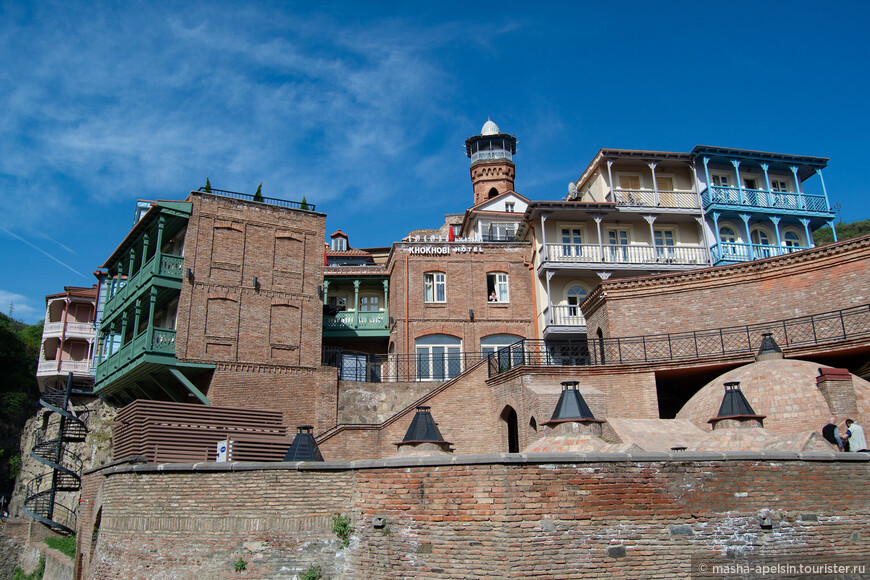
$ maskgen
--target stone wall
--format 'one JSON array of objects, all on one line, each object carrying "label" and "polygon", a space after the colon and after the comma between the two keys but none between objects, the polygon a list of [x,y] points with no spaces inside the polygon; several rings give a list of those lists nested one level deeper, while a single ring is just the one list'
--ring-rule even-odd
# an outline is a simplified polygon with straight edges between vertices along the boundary
[{"label": "stone wall", "polygon": [[[692,558],[709,558],[732,564],[744,558],[783,558],[790,563],[818,563],[834,558],[841,564],[870,564],[866,523],[870,513],[870,487],[853,484],[870,478],[870,458],[863,454],[805,453],[683,453],[669,454],[561,454],[464,456],[318,464],[273,464],[121,465],[88,474],[77,534],[85,578],[288,578],[316,565],[330,578],[424,577],[429,578],[526,577],[687,577],[694,572]],[[354,531],[346,548],[330,529],[335,513],[348,517]],[[236,574],[232,565],[241,557],[247,570]]]},{"label": "stone wall", "polygon": [[586,317],[589,336],[594,336],[600,328],[604,337],[624,337],[711,329],[787,319],[868,304],[870,300],[870,235],[783,256],[740,264],[632,279],[603,281],[586,299],[581,308]]}]

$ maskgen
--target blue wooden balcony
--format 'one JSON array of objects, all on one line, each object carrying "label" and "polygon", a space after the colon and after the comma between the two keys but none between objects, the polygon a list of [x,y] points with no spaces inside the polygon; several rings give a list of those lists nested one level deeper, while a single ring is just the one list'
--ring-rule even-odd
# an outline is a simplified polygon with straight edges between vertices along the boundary
[{"label": "blue wooden balcony", "polygon": [[702,203],[705,210],[736,211],[746,211],[747,209],[769,213],[800,215],[813,214],[833,219],[834,213],[828,205],[825,196],[821,195],[728,187],[712,186],[703,190],[701,194]]},{"label": "blue wooden balcony", "polygon": [[711,249],[714,265],[718,265],[750,261],[779,256],[810,248],[807,246],[783,246],[729,242],[712,245]]},{"label": "blue wooden balcony", "polygon": [[371,312],[361,311],[342,311],[333,316],[323,315],[323,337],[389,337],[389,320],[386,312],[382,311]]}]

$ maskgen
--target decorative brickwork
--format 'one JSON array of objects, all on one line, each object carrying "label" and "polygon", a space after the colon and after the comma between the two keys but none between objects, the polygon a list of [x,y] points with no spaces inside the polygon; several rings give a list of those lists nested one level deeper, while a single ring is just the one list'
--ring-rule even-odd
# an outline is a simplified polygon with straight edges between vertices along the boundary
[{"label": "decorative brickwork", "polygon": [[582,304],[581,309],[586,317],[589,336],[595,336],[600,328],[604,337],[624,337],[709,329],[748,324],[770,320],[781,320],[870,303],[870,236],[865,236],[779,257],[740,264],[639,278],[603,281]]}]

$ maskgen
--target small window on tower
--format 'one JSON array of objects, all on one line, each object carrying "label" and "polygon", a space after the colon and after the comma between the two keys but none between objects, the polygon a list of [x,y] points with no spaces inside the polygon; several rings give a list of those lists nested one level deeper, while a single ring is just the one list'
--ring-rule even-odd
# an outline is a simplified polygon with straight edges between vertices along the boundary
[{"label": "small window on tower", "polygon": [[498,190],[495,188],[491,188],[489,192],[488,197],[490,199],[496,197],[498,194]]}]

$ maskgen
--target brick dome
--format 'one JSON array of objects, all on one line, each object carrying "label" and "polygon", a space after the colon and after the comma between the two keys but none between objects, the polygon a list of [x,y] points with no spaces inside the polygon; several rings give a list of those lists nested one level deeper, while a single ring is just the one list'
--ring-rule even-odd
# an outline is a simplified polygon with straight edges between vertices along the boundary
[{"label": "brick dome", "polygon": [[[688,401],[676,416],[677,419],[686,419],[705,431],[710,431],[709,419],[716,416],[724,394],[724,382],[739,381],[741,390],[757,415],[766,415],[763,428],[777,434],[781,434],[820,430],[827,422],[832,413],[816,383],[819,368],[827,368],[823,365],[802,360],[781,359],[756,362],[729,371],[707,384]],[[855,392],[859,416],[864,417],[870,415],[870,383],[852,375],[852,382]],[[836,417],[840,422],[847,417]]]}]

